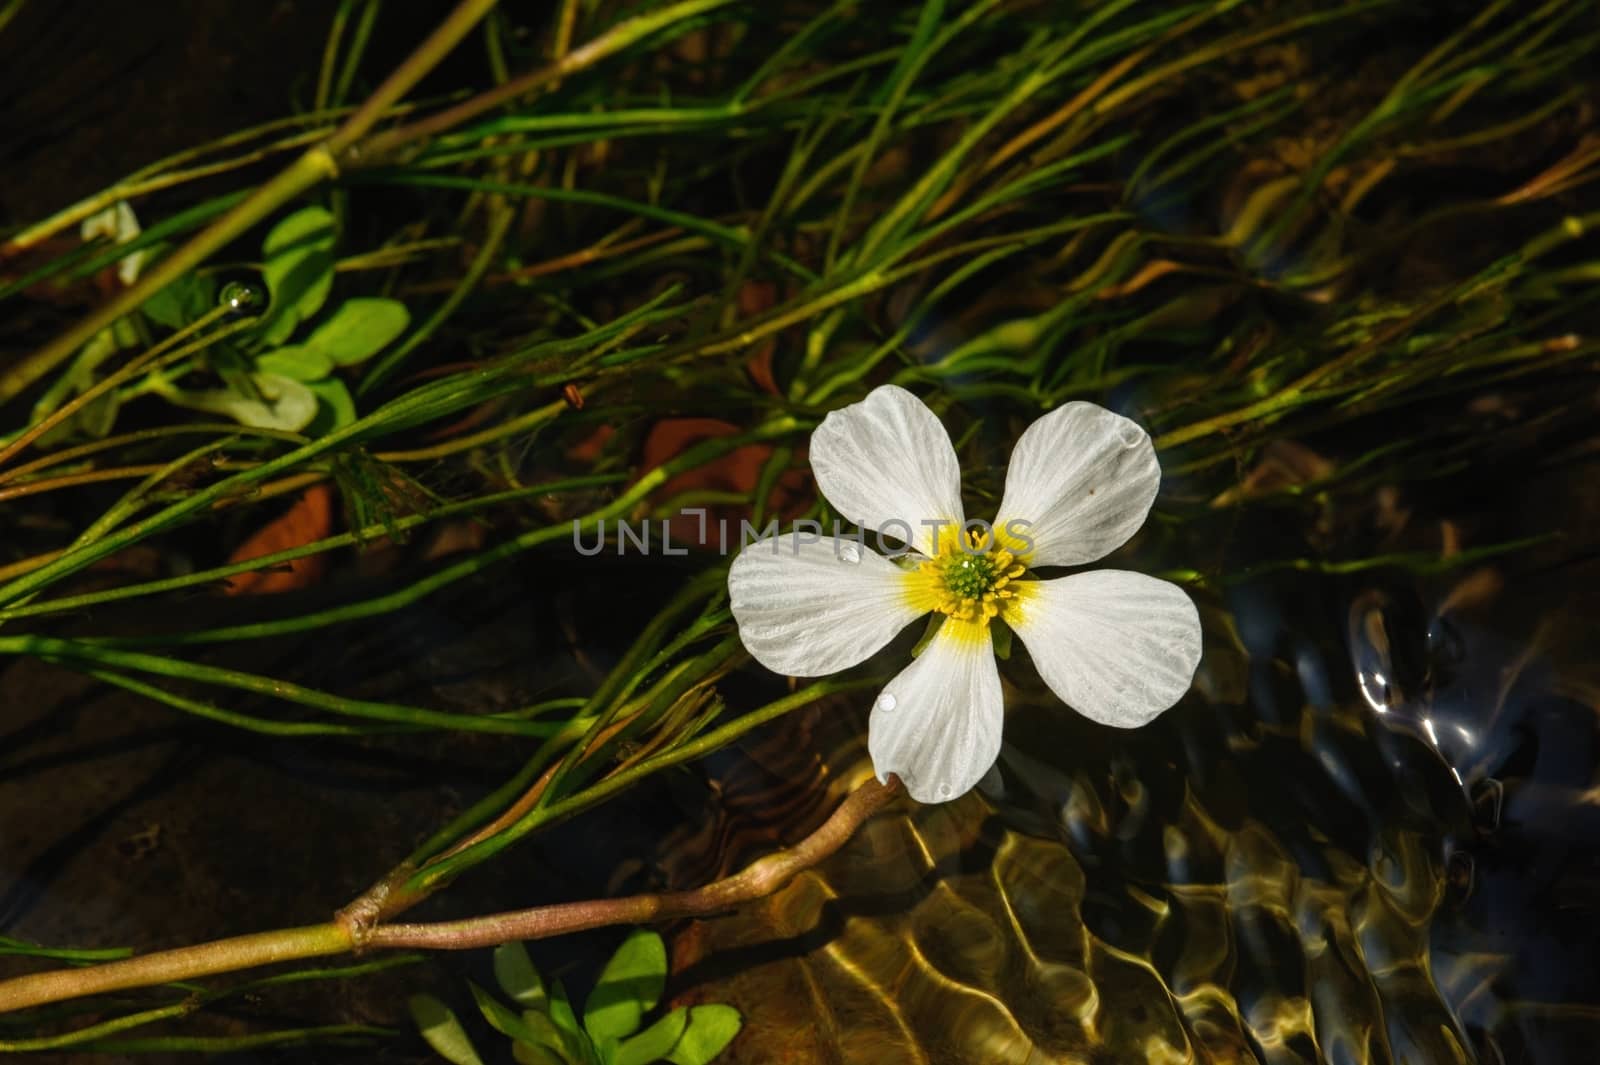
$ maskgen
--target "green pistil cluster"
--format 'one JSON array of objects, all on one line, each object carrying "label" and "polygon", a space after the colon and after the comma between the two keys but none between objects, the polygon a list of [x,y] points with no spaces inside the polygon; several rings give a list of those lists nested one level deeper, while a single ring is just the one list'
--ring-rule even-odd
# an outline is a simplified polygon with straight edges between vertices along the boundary
[{"label": "green pistil cluster", "polygon": [[980,600],[996,585],[997,569],[993,555],[957,555],[949,559],[944,570],[944,583],[950,594],[958,600]]},{"label": "green pistil cluster", "polygon": [[933,609],[958,620],[971,621],[986,625],[1016,593],[1006,585],[1023,573],[1024,568],[1007,549],[991,550],[992,544],[975,536],[969,538],[967,548],[948,549],[921,564],[914,600],[922,609]]}]

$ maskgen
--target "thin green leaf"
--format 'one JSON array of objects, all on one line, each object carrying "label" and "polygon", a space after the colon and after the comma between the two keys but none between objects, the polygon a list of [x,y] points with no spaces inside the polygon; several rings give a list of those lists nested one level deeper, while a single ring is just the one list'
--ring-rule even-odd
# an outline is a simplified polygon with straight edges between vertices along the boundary
[{"label": "thin green leaf", "polygon": [[94,962],[114,960],[130,956],[134,952],[129,948],[107,948],[85,949],[46,947],[24,940],[0,935],[0,956],[17,955],[45,959],[85,962]]},{"label": "thin green leaf", "polygon": [[497,1030],[518,1044],[546,1050],[563,1061],[584,1065],[593,1059],[594,1051],[587,1038],[580,1033],[568,1031],[557,1025],[548,1014],[531,1009],[519,1014],[507,1007],[475,984],[469,983],[469,987],[483,1016]]},{"label": "thin green leaf", "polygon": [[530,1044],[546,1049],[571,1065],[589,1065],[594,1059],[595,1055],[592,1043],[584,1033],[569,1030],[557,1024],[551,1014],[535,1010],[525,1010],[521,1015],[523,1022],[533,1031],[534,1039]]},{"label": "thin green leaf", "polygon": [[468,981],[468,987],[481,1013],[491,1026],[504,1035],[515,1040],[534,1043],[543,1043],[534,1027],[515,1011],[504,1005],[475,983]]}]

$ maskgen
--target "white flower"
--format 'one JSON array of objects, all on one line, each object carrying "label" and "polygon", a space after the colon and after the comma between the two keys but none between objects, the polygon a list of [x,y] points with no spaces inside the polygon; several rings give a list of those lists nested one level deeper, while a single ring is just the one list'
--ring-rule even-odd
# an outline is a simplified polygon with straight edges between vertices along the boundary
[{"label": "white flower", "polygon": [[[142,231],[131,207],[127,202],[119,200],[116,204],[84,219],[80,227],[80,236],[85,242],[104,235],[118,244],[128,243],[138,237]],[[124,286],[131,286],[138,280],[147,252],[141,249],[122,258],[118,265],[118,275]]]},{"label": "white flower", "polygon": [[1133,572],[1101,569],[1048,580],[1030,579],[1032,566],[1077,566],[1101,558],[1124,543],[1143,523],[1159,487],[1160,472],[1150,438],[1138,424],[1090,402],[1070,402],[1032,423],[1015,445],[993,534],[966,537],[957,458],[948,435],[933,412],[904,388],[882,385],[861,402],[830,413],[812,436],[810,458],[819,487],[838,513],[866,529],[907,532],[914,550],[901,566],[850,539],[779,536],[747,545],[728,573],[731,605],[744,646],[768,669],[794,676],[818,676],[846,669],[869,658],[909,623],[932,609],[946,616],[923,652],[878,695],[869,720],[869,750],[879,779],[895,773],[919,802],[945,801],[966,793],[992,767],[1000,752],[1003,704],[990,624],[997,617],[1021,639],[1044,681],[1069,707],[1102,724],[1130,728],[1148,723],[1187,692],[1202,651],[1198,612],[1185,592],[1170,583]]}]

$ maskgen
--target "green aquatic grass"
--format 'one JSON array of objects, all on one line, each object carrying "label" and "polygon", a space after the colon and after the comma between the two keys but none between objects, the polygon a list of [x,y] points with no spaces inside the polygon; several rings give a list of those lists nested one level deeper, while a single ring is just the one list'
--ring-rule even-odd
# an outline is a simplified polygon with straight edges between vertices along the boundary
[{"label": "green aquatic grass", "polygon": [[[625,654],[594,691],[496,715],[379,702],[198,661],[207,646],[331,630],[382,617],[614,518],[662,517],[696,503],[748,506],[758,527],[772,518],[772,493],[825,413],[890,380],[925,394],[958,440],[974,497],[993,500],[1014,429],[1071,398],[1116,402],[1151,427],[1169,480],[1148,540],[1149,563],[1203,592],[1280,569],[1342,575],[1389,567],[1424,574],[1549,544],[1548,537],[1475,545],[1449,556],[1376,544],[1317,549],[1311,536],[1227,573],[1208,568],[1218,532],[1267,509],[1292,526],[1393,482],[1446,477],[1471,467],[1482,423],[1437,413],[1492,389],[1562,395],[1538,417],[1566,425],[1581,414],[1567,378],[1595,369],[1595,151],[1583,89],[1600,40],[1567,4],[1491,2],[1453,17],[1390,0],[1321,4],[888,2],[871,13],[846,2],[561,3],[546,21],[467,0],[391,79],[364,60],[384,5],[340,0],[309,90],[309,109],[168,157],[7,236],[0,257],[36,250],[125,198],[145,226],[137,241],[54,253],[0,286],[0,309],[107,270],[140,247],[155,256],[140,284],[89,310],[56,340],[22,348],[0,368],[0,655],[39,659],[231,728],[294,737],[430,731],[491,732],[527,746],[523,767],[434,834],[385,879],[409,905],[534,833],[826,696],[874,687],[881,677],[815,682],[764,706],[729,704],[720,682],[744,661],[727,616],[721,558],[699,556],[680,594],[653,617],[626,619]],[[491,524],[492,543],[381,593],[353,592],[287,617],[116,637],[56,622],[111,603],[144,604],[322,553],[341,560],[378,538],[469,515]],[[322,481],[339,490],[349,530],[244,564],[225,564],[229,542],[187,575],[91,589],[81,582],[95,564],[136,545],[167,551],[226,507],[238,526],[266,519],[283,495]],[[198,1009],[133,1005],[125,1016],[52,1039],[126,1051],[229,1049],[190,1035],[110,1042],[119,1030]],[[642,434],[661,416],[714,417],[736,428],[644,469]],[[290,428],[260,419],[259,373],[285,370],[313,393],[316,418]],[[750,490],[664,488],[753,443],[772,448]],[[1308,442],[1327,451],[1325,470],[1266,490],[1241,488],[1277,444]],[[412,91],[453,47],[485,50],[486,84]],[[120,320],[136,340],[88,370],[75,366],[83,347]],[[275,300],[221,311],[201,305],[225,280],[258,285]],[[85,500],[98,515],[51,542],[27,530]],[[238,424],[157,401],[222,394]],[[233,1047],[375,1032],[294,1028]],[[604,424],[617,430],[594,459],[572,460],[571,448]],[[774,392],[745,363],[769,345]],[[25,430],[53,410],[62,426],[29,441]],[[309,244],[294,244],[295,219],[318,222]],[[1473,174],[1471,190],[1452,188],[1439,174]]]}]

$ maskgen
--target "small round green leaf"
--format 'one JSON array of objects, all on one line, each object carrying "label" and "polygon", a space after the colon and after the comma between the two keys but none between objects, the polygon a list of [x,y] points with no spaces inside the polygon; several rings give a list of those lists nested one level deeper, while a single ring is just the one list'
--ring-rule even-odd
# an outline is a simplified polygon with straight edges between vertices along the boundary
[{"label": "small round green leaf", "polygon": [[281,219],[269,232],[263,243],[263,253],[269,259],[284,253],[305,250],[314,247],[328,248],[333,244],[334,216],[327,209],[311,204]]},{"label": "small round green leaf", "polygon": [[409,314],[404,304],[394,300],[379,298],[353,298],[342,304],[308,339],[306,346],[326,355],[336,364],[342,366],[355,365],[371,357],[401,334],[409,324]]},{"label": "small round green leaf", "polygon": [[353,398],[344,382],[333,377],[309,383],[305,386],[318,398],[319,404],[315,418],[304,428],[307,434],[315,437],[350,424],[356,420],[357,414]]},{"label": "small round green leaf", "polygon": [[215,299],[215,284],[210,277],[188,274],[159,291],[144,303],[140,310],[151,320],[165,327],[177,329],[196,320],[212,309]]},{"label": "small round green leaf", "polygon": [[322,379],[332,371],[333,362],[326,354],[303,345],[291,345],[266,353],[257,359],[258,369],[262,372],[275,374],[308,383]]},{"label": "small round green leaf", "polygon": [[458,1019],[444,1003],[431,995],[419,994],[408,999],[409,1011],[422,1036],[435,1051],[454,1065],[483,1065]]},{"label": "small round green leaf", "polygon": [[711,1004],[692,1007],[689,1012],[688,1024],[680,1041],[666,1057],[674,1065],[707,1065],[730,1044],[742,1027],[742,1019],[738,1011],[729,1005]]},{"label": "small round green leaf", "polygon": [[325,301],[332,285],[333,273],[334,218],[322,207],[311,206],[298,211],[279,222],[270,232],[263,244],[264,263],[261,270],[272,299],[265,316],[262,335],[268,344],[279,344],[291,334],[298,323],[316,313]]},{"label": "small round green leaf", "polygon": [[649,930],[635,929],[624,941],[603,969],[596,986],[586,1002],[584,1014],[584,1026],[596,1039],[608,1034],[621,1040],[638,1029],[644,1013],[657,1003],[664,987],[667,970],[667,959],[664,945],[659,935]]}]

